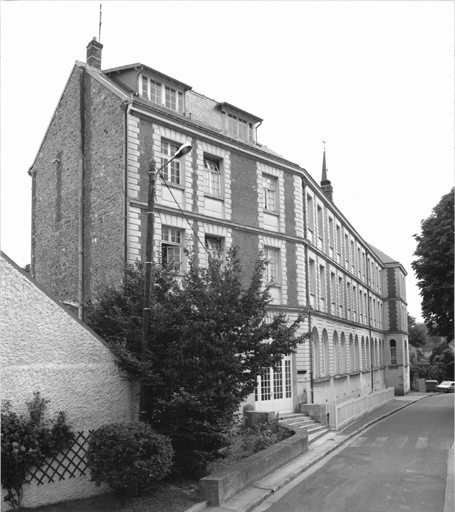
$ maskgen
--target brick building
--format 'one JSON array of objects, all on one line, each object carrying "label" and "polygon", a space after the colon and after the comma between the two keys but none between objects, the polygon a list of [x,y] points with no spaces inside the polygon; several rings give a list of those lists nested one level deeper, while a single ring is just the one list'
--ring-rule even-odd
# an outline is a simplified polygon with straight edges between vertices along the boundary
[{"label": "brick building", "polygon": [[284,311],[293,319],[306,304],[314,308],[302,330],[312,332],[312,342],[301,345],[295,355],[283,359],[281,372],[266,371],[258,380],[258,391],[249,400],[257,410],[293,411],[303,402],[343,401],[391,386],[401,395],[409,390],[409,373],[405,281],[406,272],[401,265],[367,243],[334,204],[332,187],[327,178],[325,150],[320,186],[301,166],[288,161],[257,141],[257,133],[262,119],[229,103],[216,101],[193,91],[190,86],[140,63],[101,71],[102,45],[94,39],[87,47],[87,63],[76,62],[30,171],[32,178],[32,274],[63,302],[76,305],[81,313],[81,303],[102,283],[119,283],[125,264],[144,256],[149,159],[154,158],[161,167],[183,143],[190,143],[193,151],[163,167],[164,180],[157,179],[154,253],[185,270],[184,246],[191,243],[201,265],[207,264],[207,252],[222,253],[232,244],[239,245],[246,269],[262,247],[270,261],[266,277],[273,283],[271,312]]}]

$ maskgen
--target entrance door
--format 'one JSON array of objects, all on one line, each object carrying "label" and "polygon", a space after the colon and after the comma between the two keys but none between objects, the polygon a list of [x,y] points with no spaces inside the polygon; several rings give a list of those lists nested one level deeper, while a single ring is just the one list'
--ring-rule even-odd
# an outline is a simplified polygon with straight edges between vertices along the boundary
[{"label": "entrance door", "polygon": [[258,378],[258,385],[255,391],[255,410],[271,412],[272,411],[285,413],[288,412],[293,412],[292,381],[291,360],[290,356],[284,358],[276,369],[264,369],[262,373]]}]

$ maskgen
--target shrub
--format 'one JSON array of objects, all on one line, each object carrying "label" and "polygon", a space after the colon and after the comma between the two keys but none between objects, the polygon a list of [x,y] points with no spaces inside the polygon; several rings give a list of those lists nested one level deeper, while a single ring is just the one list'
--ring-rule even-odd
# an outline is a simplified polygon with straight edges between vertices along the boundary
[{"label": "shrub", "polygon": [[27,403],[29,417],[12,412],[9,400],[5,402],[1,415],[1,454],[2,458],[1,471],[1,486],[6,489],[7,493],[4,500],[10,503],[13,509],[20,509],[23,492],[22,488],[29,470],[34,466],[39,467],[47,457],[51,457],[72,444],[73,438],[71,427],[66,424],[66,416],[64,412],[59,411],[54,419],[45,418],[46,407],[50,401],[41,397],[39,392],[36,392],[32,401]]},{"label": "shrub", "polygon": [[102,426],[91,435],[87,455],[87,461],[91,474],[91,480],[98,485],[106,483],[115,491],[121,500],[127,491],[137,486],[143,486],[163,478],[169,473],[172,464],[173,452],[170,440],[166,437],[158,434],[148,425],[142,422],[135,422],[123,424],[111,424]]},{"label": "shrub", "polygon": [[242,445],[242,449],[249,452],[256,453],[269,447],[291,436],[293,432],[280,427],[277,421],[270,423],[264,423],[250,427],[242,433],[243,438]]}]

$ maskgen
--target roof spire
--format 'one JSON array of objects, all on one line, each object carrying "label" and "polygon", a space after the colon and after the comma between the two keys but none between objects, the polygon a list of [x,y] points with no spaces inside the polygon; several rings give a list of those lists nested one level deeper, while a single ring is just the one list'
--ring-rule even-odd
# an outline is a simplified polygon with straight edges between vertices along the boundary
[{"label": "roof spire", "polygon": [[324,147],[323,152],[323,156],[322,173],[322,177],[321,182],[327,181],[327,173],[326,162],[326,158],[325,147],[326,141],[323,141]]},{"label": "roof spire", "polygon": [[321,188],[323,192],[330,201],[333,202],[333,186],[332,188],[331,183],[327,178],[327,173],[328,171],[326,165],[326,156],[325,147],[326,141],[323,141],[324,147],[323,154],[322,175],[321,184]]}]

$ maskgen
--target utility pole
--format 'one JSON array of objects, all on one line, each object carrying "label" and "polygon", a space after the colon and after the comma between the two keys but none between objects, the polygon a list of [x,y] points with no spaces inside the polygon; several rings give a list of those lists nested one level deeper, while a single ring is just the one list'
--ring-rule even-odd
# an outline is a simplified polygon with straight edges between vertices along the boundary
[{"label": "utility pole", "polygon": [[[153,277],[152,273],[153,269],[154,218],[155,200],[156,177],[160,175],[161,170],[172,161],[181,157],[189,153],[192,149],[191,143],[188,142],[181,145],[173,157],[168,160],[157,170],[155,161],[153,157],[150,159],[149,168],[147,216],[145,266],[144,273],[143,319],[143,327],[141,353],[141,360],[145,363],[147,356],[147,350],[150,346],[150,332],[151,314],[153,295]],[[139,419],[146,422],[148,410],[148,389],[142,376],[140,386],[140,404]]]},{"label": "utility pole", "polygon": [[[154,221],[155,197],[156,173],[155,161],[153,156],[149,162],[148,199],[146,231],[146,244],[145,263],[144,286],[143,323],[142,348],[141,357],[143,363],[146,359],[146,354],[149,347],[151,312],[151,291],[153,260]],[[141,381],[140,406],[140,419],[145,421],[147,413],[147,401],[148,403],[147,386]]]}]

